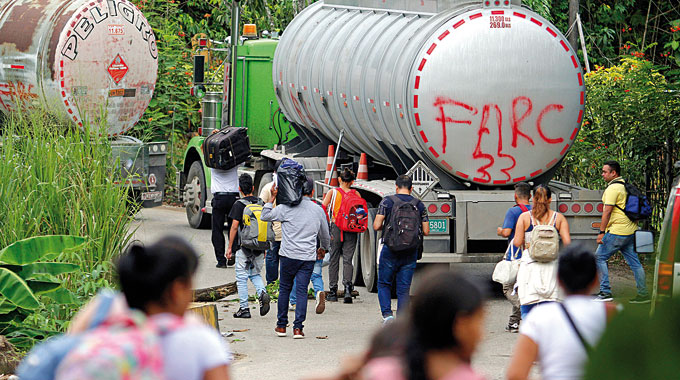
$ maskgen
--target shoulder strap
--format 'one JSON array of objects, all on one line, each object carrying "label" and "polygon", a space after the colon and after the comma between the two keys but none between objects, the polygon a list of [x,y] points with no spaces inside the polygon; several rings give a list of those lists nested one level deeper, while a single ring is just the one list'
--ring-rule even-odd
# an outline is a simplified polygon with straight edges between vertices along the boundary
[{"label": "shoulder strap", "polygon": [[529,211],[528,207],[526,207],[526,205],[519,203],[517,204],[522,211],[522,212],[526,212]]},{"label": "shoulder strap", "polygon": [[116,295],[113,291],[107,289],[100,292],[98,296],[98,301],[95,313],[87,329],[92,329],[98,326],[103,323],[106,318],[107,318],[112,306],[115,299]]},{"label": "shoulder strap", "polygon": [[529,216],[530,214],[530,219],[532,226],[534,226],[535,228],[536,224],[536,223],[533,217],[533,215],[530,211]]},{"label": "shoulder strap", "polygon": [[553,213],[552,219],[551,217],[552,221],[550,224],[553,224],[551,225],[556,226],[556,219],[557,213],[555,210]]},{"label": "shoulder strap", "polygon": [[569,322],[574,331],[577,335],[583,346],[584,347],[587,354],[590,355],[592,348],[589,343],[585,340],[580,332],[576,326],[571,316],[568,312],[566,308],[563,303],[558,302],[558,304],[563,311]]}]

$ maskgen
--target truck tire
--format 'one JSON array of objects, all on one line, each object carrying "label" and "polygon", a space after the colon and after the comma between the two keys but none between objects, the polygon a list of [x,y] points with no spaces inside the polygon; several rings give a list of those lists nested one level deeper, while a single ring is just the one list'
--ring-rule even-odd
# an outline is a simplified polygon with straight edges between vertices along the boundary
[{"label": "truck tire", "polygon": [[187,177],[184,196],[187,219],[191,227],[197,229],[206,229],[211,227],[211,215],[203,212],[206,202],[206,194],[205,174],[202,165],[200,161],[196,161],[191,164]]},{"label": "truck tire", "polygon": [[373,230],[372,225],[377,212],[377,208],[370,208],[368,211],[368,221],[369,229],[360,235],[359,242],[361,263],[360,264],[361,273],[364,284],[369,292],[373,293],[377,292],[377,254],[377,232]]}]

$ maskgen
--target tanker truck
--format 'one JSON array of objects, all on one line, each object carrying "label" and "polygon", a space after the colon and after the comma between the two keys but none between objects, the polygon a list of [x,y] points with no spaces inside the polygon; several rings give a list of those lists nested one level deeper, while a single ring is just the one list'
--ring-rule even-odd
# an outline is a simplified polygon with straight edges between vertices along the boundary
[{"label": "tanker truck", "polygon": [[[368,155],[366,179],[356,181],[354,186],[369,203],[369,226],[383,197],[395,192],[395,176],[408,172],[414,179],[414,192],[426,205],[430,219],[430,236],[425,237],[422,262],[447,266],[470,264],[490,270],[507,246],[507,241],[495,233],[509,207],[514,206],[513,185],[524,180],[534,185],[548,182],[553,191],[552,207],[567,216],[573,240],[594,246],[602,208],[600,191],[594,191],[551,180],[577,136],[583,119],[585,90],[582,68],[575,51],[556,27],[517,0],[490,1],[432,0],[418,1],[326,0],[311,4],[292,20],[280,39],[233,37],[232,66],[221,93],[210,99],[222,99],[225,107],[221,124],[247,127],[252,140],[271,132],[277,108],[286,118],[280,129],[289,124],[297,136],[262,151],[242,169],[254,174],[257,189],[270,180],[273,162],[285,156],[298,160],[318,181],[317,195],[323,193],[327,181],[322,181],[325,170],[348,166],[357,170],[362,152]],[[192,226],[199,227],[210,211],[209,172],[202,163],[201,142],[204,137],[196,137],[188,146],[183,170],[178,175],[183,184],[187,215]],[[375,292],[380,241],[378,233],[370,230],[361,235],[355,256],[354,281]],[[271,80],[264,84],[256,74],[268,70]],[[327,160],[328,145],[336,145],[336,154]],[[265,123],[256,122],[264,114]]]},{"label": "tanker truck", "polygon": [[131,2],[124,0],[13,0],[0,3],[0,112],[9,113],[41,106],[62,119],[70,121],[81,129],[110,138],[115,162],[119,163],[116,180],[129,186],[135,197],[145,208],[162,204],[166,170],[166,142],[143,143],[137,139],[125,135],[138,121],[148,106],[152,97],[157,76],[158,52],[153,31],[145,17]]}]

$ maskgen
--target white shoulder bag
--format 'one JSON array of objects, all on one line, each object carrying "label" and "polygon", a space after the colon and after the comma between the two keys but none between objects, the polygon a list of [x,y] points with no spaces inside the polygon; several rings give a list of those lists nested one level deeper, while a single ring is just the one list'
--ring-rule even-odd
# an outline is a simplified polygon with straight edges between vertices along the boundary
[{"label": "white shoulder bag", "polygon": [[[518,259],[512,255],[510,256],[510,260],[505,259],[508,257],[508,253],[513,245],[514,240],[510,242],[501,261],[497,263],[494,269],[492,276],[492,280],[496,282],[500,283],[504,285],[513,285],[516,281],[517,275],[519,268],[520,263]],[[517,248],[518,252],[522,248]]]}]

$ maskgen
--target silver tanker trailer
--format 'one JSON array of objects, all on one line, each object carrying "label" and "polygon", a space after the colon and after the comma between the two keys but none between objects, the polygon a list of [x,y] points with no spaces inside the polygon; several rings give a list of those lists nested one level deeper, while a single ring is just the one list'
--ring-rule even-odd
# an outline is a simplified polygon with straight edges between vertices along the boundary
[{"label": "silver tanker trailer", "polygon": [[[547,183],[577,137],[583,117],[585,97],[584,74],[575,51],[556,27],[517,0],[489,1],[433,0],[416,1],[348,0],[327,0],[310,5],[289,24],[279,42],[273,62],[273,82],[281,110],[303,135],[315,136],[325,143],[336,141],[355,163],[363,151],[371,157],[370,181],[358,181],[357,187],[375,208],[381,197],[394,192],[394,181],[382,180],[410,170],[416,179],[416,191],[428,208],[432,234],[426,238],[422,262],[449,265],[456,263],[495,263],[508,243],[495,233],[509,207],[514,204],[512,185],[518,182]],[[594,245],[601,211],[601,193],[553,181],[553,207],[567,215],[573,239]],[[354,275],[373,291],[376,283],[376,254],[379,250],[378,236],[372,231],[363,234],[355,261],[360,270]],[[263,152],[275,159],[276,152]],[[373,218],[376,211],[374,207],[368,214]]]},{"label": "silver tanker trailer", "polygon": [[162,201],[166,170],[166,142],[145,143],[124,134],[136,124],[148,106],[153,94],[157,76],[158,52],[153,31],[145,17],[131,2],[124,0],[5,0],[0,2],[0,112],[7,113],[36,106],[45,107],[58,116],[92,132],[109,137],[116,157],[120,158],[120,178],[132,186],[135,196],[143,201],[145,207],[160,205]]}]

